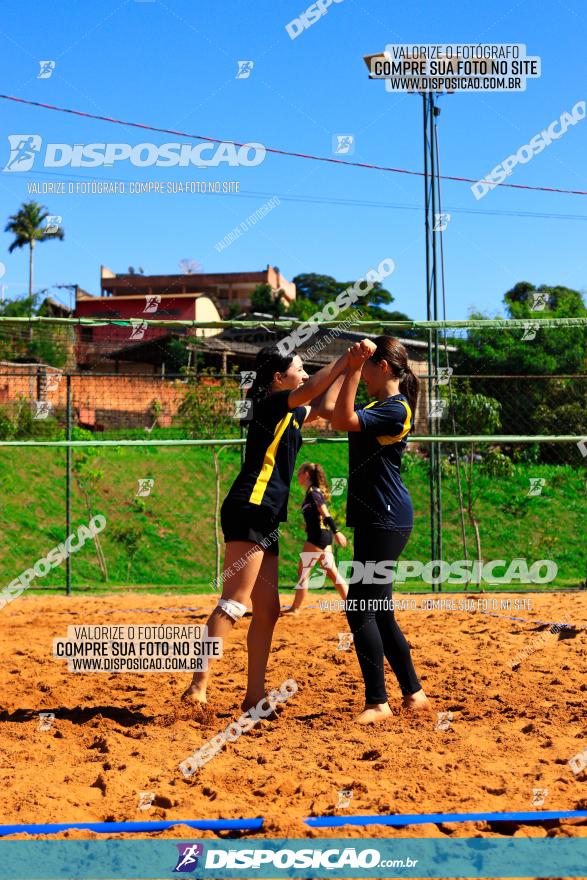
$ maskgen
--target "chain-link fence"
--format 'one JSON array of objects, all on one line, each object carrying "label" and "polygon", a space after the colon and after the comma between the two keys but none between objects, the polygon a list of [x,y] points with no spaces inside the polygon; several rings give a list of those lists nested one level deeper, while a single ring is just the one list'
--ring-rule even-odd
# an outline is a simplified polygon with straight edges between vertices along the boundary
[{"label": "chain-link fence", "polygon": [[[250,358],[240,361],[233,341],[219,373],[217,363],[206,361],[206,339],[185,334],[170,363],[153,356],[163,343],[121,352],[115,369],[105,370],[102,349],[95,364],[72,368],[77,342],[71,326],[58,327],[52,338],[46,326],[20,325],[12,345],[4,323],[0,333],[0,474],[2,489],[0,578],[5,585],[32,568],[31,588],[116,589],[120,588],[210,590],[219,571],[222,538],[218,534],[218,508],[239,469],[246,428],[239,406],[245,395]],[[520,326],[486,329],[473,326],[446,330],[437,348],[429,331],[405,339],[412,367],[420,377],[421,393],[414,431],[403,464],[403,475],[413,500],[416,524],[404,557],[414,562],[414,571],[395,589],[511,589],[579,588],[585,585],[587,566],[584,535],[587,506],[587,377],[585,325],[539,327],[533,335]],[[320,461],[332,485],[331,509],[339,523],[344,523],[348,472],[347,444],[325,421],[308,427],[298,461]],[[288,520],[281,528],[280,577],[283,586],[296,584],[298,556],[304,541],[300,508],[303,494],[293,479]],[[104,517],[107,525],[53,565],[34,565],[97,515]],[[431,507],[437,505],[443,558],[430,570]],[[328,340],[321,350],[327,361],[357,337],[348,332]],[[467,581],[443,570],[444,563],[473,571]],[[179,350],[193,353],[179,369],[176,362]],[[338,552],[340,562],[353,558],[351,541],[347,550]]]}]

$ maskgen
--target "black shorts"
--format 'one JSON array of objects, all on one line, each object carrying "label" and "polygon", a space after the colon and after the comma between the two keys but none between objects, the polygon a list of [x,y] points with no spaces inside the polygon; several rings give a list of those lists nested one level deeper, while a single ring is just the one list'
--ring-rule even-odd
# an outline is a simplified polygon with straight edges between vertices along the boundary
[{"label": "black shorts", "polygon": [[322,529],[317,531],[307,532],[307,541],[324,550],[332,544],[332,533],[330,529]]},{"label": "black shorts", "polygon": [[279,555],[278,531],[280,524],[277,515],[266,507],[248,504],[235,506],[234,502],[226,504],[226,500],[221,507],[220,518],[225,543],[232,541],[243,541],[257,543],[265,550],[275,555]]}]

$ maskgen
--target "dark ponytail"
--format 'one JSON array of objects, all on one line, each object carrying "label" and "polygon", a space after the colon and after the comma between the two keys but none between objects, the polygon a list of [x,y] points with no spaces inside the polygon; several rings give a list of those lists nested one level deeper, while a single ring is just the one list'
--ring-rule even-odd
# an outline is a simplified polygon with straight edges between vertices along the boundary
[{"label": "dark ponytail", "polygon": [[279,351],[276,345],[272,344],[264,347],[257,352],[254,368],[256,375],[252,385],[248,390],[246,395],[247,399],[258,402],[264,399],[270,392],[270,388],[276,372],[285,373],[293,362],[293,356],[289,355],[282,355]]},{"label": "dark ponytail", "polygon": [[383,335],[374,340],[377,348],[371,359],[375,362],[386,361],[394,377],[400,379],[399,390],[406,397],[415,419],[419,390],[419,380],[409,365],[407,349],[397,338]]}]

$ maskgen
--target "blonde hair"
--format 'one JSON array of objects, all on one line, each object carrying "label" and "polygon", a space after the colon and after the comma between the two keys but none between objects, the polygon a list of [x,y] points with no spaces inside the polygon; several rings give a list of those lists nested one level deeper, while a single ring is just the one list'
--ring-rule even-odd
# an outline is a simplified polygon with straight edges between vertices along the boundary
[{"label": "blonde hair", "polygon": [[303,473],[307,473],[310,475],[311,485],[321,490],[327,501],[330,500],[330,494],[328,482],[324,471],[321,465],[317,463],[305,462],[299,467],[299,472]]}]

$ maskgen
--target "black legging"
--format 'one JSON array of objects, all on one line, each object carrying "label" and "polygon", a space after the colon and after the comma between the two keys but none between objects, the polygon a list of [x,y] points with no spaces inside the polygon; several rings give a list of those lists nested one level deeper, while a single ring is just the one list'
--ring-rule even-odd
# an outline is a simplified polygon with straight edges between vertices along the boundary
[{"label": "black legging", "polygon": [[[404,695],[413,694],[421,689],[411,658],[409,646],[396,621],[394,613],[389,606],[392,594],[391,576],[383,578],[375,575],[381,583],[373,584],[359,582],[350,584],[347,600],[347,619],[354,638],[355,648],[365,683],[365,698],[367,704],[382,704],[387,702],[384,669],[384,655],[392,668]],[[361,563],[397,560],[407,543],[411,530],[396,531],[384,530],[367,526],[355,528],[354,547],[354,560]]]}]

